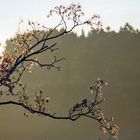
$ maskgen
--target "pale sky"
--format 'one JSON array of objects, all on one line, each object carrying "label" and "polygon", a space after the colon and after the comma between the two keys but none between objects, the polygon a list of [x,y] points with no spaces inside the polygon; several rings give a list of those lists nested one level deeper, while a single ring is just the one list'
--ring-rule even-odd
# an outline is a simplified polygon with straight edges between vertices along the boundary
[{"label": "pale sky", "polygon": [[109,26],[111,26],[112,29],[117,30],[127,22],[128,22],[135,27],[140,29],[140,0],[10,0],[12,1],[6,0],[0,0],[0,42],[4,42],[7,38],[12,37],[14,34],[18,29],[18,24],[20,19],[27,20],[29,19],[34,20],[41,22],[46,20],[46,16],[49,10],[54,7],[61,4],[63,5],[67,5],[73,2],[75,3],[79,3],[82,5],[83,9],[87,16],[92,16],[94,13],[100,15],[104,27]]}]

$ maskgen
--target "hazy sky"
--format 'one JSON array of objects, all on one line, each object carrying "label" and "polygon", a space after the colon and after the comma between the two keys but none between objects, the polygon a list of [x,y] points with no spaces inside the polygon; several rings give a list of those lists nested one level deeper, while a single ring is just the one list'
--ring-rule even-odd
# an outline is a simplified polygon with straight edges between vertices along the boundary
[{"label": "hazy sky", "polygon": [[52,8],[57,5],[58,5],[62,4],[67,5],[73,2],[81,4],[85,13],[89,16],[93,15],[93,13],[99,14],[101,16],[104,27],[108,25],[112,27],[112,29],[118,30],[120,26],[125,24],[127,22],[138,28],[140,28],[140,17],[139,19],[140,13],[140,0],[22,0],[24,1],[16,0],[11,0],[13,1],[5,0],[0,0],[0,41],[3,41],[11,36],[16,32],[18,28],[18,24],[20,19],[26,20],[31,19],[39,21],[46,18],[47,12]]}]

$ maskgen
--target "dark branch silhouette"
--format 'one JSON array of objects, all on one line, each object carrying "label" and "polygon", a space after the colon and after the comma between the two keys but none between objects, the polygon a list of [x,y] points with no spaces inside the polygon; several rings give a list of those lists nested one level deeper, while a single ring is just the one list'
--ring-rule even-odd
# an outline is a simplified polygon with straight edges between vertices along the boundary
[{"label": "dark branch silhouette", "polygon": [[[17,33],[15,37],[11,39],[11,42],[14,46],[14,51],[10,52],[7,50],[4,52],[0,66],[0,82],[1,92],[1,96],[6,92],[12,96],[17,97],[18,101],[6,101],[0,102],[0,105],[13,105],[21,107],[25,109],[32,114],[36,114],[49,117],[53,119],[58,119],[69,120],[74,121],[82,117],[85,117],[93,119],[99,122],[100,128],[104,133],[108,133],[112,135],[117,135],[119,130],[118,126],[113,124],[112,120],[107,119],[104,115],[101,108],[98,106],[105,100],[102,97],[102,87],[105,83],[102,79],[97,79],[90,88],[91,92],[91,100],[85,98],[81,102],[76,104],[71,108],[66,116],[58,116],[54,113],[50,114],[47,110],[47,105],[49,102],[49,96],[44,97],[42,90],[37,94],[35,96],[34,102],[30,103],[29,97],[27,93],[25,84],[21,83],[21,77],[24,75],[25,71],[31,72],[33,65],[38,65],[42,68],[43,67],[49,70],[53,68],[60,70],[60,67],[56,64],[65,58],[58,58],[54,55],[49,62],[42,63],[36,56],[45,52],[52,53],[60,48],[56,48],[57,43],[54,43],[56,39],[70,33],[74,29],[78,26],[84,25],[88,25],[93,29],[99,30],[101,26],[101,23],[98,16],[94,15],[87,20],[81,22],[81,17],[84,15],[79,4],[72,4],[67,7],[61,5],[56,7],[52,10],[50,10],[49,17],[55,14],[60,17],[60,21],[53,29],[49,29],[44,26],[37,23],[29,21],[28,24],[30,28],[26,32],[22,33]],[[21,90],[17,92],[13,92],[16,87],[20,87]],[[56,33],[54,32],[62,27],[63,29]],[[70,22],[72,26],[68,26],[68,22]],[[27,112],[23,115],[28,116]],[[53,43],[50,42],[53,41]],[[32,105],[35,104],[35,106]]]}]

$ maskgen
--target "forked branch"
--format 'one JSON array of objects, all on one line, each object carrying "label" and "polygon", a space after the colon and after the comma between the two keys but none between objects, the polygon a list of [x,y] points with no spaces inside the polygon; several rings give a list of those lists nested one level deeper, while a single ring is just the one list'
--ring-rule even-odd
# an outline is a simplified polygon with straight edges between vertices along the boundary
[{"label": "forked branch", "polygon": [[[31,72],[34,65],[36,64],[40,66],[41,68],[45,68],[49,69],[54,68],[60,71],[60,67],[55,64],[65,59],[63,58],[58,59],[55,55],[53,61],[49,62],[42,63],[40,59],[36,56],[46,53],[52,53],[60,48],[55,46],[57,46],[56,39],[70,33],[77,27],[83,25],[87,25],[91,27],[91,29],[99,30],[101,26],[101,23],[98,16],[94,15],[90,18],[86,20],[82,21],[81,18],[84,14],[81,8],[81,5],[77,4],[72,4],[67,7],[61,5],[56,7],[50,11],[47,17],[49,18],[55,14],[60,17],[60,21],[58,23],[54,28],[48,29],[45,25],[41,25],[37,23],[29,21],[28,23],[29,27],[26,32],[22,33],[18,32],[15,37],[10,40],[14,47],[11,53],[7,48],[3,55],[2,61],[0,64],[0,88],[1,86],[0,96],[8,92],[12,96],[16,96],[18,101],[11,101],[13,100],[8,101],[0,102],[0,105],[15,105],[21,107],[25,109],[32,114],[36,114],[49,117],[53,119],[57,119],[70,120],[74,121],[84,116],[95,120],[99,122],[100,128],[104,133],[108,133],[112,135],[117,135],[119,130],[118,126],[113,124],[111,120],[107,119],[104,115],[101,108],[98,106],[105,100],[102,97],[102,87],[105,83],[102,79],[98,79],[92,84],[90,88],[91,92],[91,99],[84,99],[79,103],[76,104],[71,108],[66,116],[58,116],[54,113],[52,114],[48,112],[48,108],[49,98],[48,96],[44,97],[41,89],[38,94],[35,95],[34,103],[30,103],[29,97],[26,91],[26,88],[22,82],[21,84],[21,79],[25,71]],[[21,90],[17,93],[13,92],[17,87]],[[56,31],[61,28],[63,30]],[[27,113],[24,114],[27,116]]]}]

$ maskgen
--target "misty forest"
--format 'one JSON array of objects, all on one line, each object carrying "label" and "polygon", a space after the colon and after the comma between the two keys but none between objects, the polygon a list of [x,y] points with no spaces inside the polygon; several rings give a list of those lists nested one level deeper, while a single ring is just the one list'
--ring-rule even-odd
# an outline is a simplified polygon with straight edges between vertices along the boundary
[{"label": "misty forest", "polygon": [[[139,61],[140,59],[139,51],[140,53],[140,31],[128,23],[121,26],[118,32],[112,30],[109,26],[104,29],[100,27],[100,30],[91,30],[87,33],[82,29],[80,36],[73,32],[73,28],[80,25],[79,19],[77,17],[71,20],[75,23],[69,30],[62,14],[61,16],[64,27],[61,29],[54,28],[46,31],[46,27],[44,30],[38,30],[28,31],[24,34],[18,34],[14,37],[6,40],[6,50],[1,61],[0,67],[1,75],[0,84],[1,88],[0,95],[0,118],[1,122],[0,129],[0,139],[7,140],[77,140],[106,140],[110,139],[123,140],[137,140],[140,136],[139,132],[140,128],[139,124],[140,120],[139,100],[140,96],[139,92],[140,90],[140,71],[139,73],[140,65]],[[91,24],[90,19],[81,24],[84,24]],[[35,26],[33,22],[29,21],[29,26]],[[64,9],[68,11],[72,9]],[[80,6],[75,8],[81,8]],[[24,49],[26,45],[26,51]]]}]

